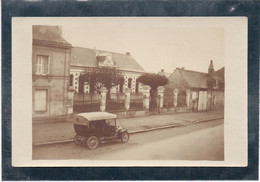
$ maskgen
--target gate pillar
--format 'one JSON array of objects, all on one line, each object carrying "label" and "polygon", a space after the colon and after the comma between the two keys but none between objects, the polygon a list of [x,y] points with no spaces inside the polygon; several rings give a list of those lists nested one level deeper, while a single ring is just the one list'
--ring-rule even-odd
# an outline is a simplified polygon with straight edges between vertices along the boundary
[{"label": "gate pillar", "polygon": [[174,107],[177,107],[178,95],[178,91],[179,93],[178,89],[174,89],[173,93],[174,91],[174,96],[173,103]]},{"label": "gate pillar", "polygon": [[157,89],[158,94],[159,98],[159,109],[161,110],[163,106],[164,91],[166,89],[162,86],[159,86]]},{"label": "gate pillar", "polygon": [[100,109],[101,111],[105,111],[106,109],[106,97],[108,90],[104,87],[102,87],[100,91],[101,93],[101,98]]},{"label": "gate pillar", "polygon": [[130,108],[130,95],[131,89],[129,88],[125,88],[125,109],[128,111]]},{"label": "gate pillar", "polygon": [[143,95],[144,93],[143,98],[143,106],[147,111],[149,109],[150,95],[150,88],[151,90],[150,86],[144,85],[143,88]]}]

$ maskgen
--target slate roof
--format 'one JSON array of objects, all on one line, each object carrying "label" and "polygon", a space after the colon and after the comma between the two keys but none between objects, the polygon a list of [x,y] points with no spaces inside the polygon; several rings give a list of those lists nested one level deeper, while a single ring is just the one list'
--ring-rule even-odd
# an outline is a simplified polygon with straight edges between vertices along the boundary
[{"label": "slate roof", "polygon": [[[170,77],[169,80],[169,84],[166,86],[169,88],[198,88],[207,89],[207,81],[210,77],[211,76],[207,73],[204,73],[195,71],[187,70],[179,68],[176,68],[176,69]],[[221,70],[225,68],[223,68],[214,73],[214,78],[220,79],[224,80],[224,76],[225,75],[221,76],[222,72],[225,73]]]},{"label": "slate roof", "polygon": [[33,43],[37,43],[51,46],[66,47],[71,47],[71,43],[70,45],[62,36],[62,29],[60,26],[56,26],[38,25],[33,25]]},{"label": "slate roof", "polygon": [[112,59],[117,67],[119,68],[119,70],[133,71],[138,72],[144,72],[144,70],[131,55],[116,53],[107,51],[90,49],[88,48],[77,47],[73,47],[71,50],[71,55],[72,57],[71,62],[71,66],[80,67],[97,67],[98,65],[98,63],[96,55],[96,50],[99,54],[108,53],[112,55]]},{"label": "slate roof", "polygon": [[208,88],[207,85],[207,79],[211,77],[206,73],[199,72],[177,68],[180,72],[189,86],[192,88]]}]

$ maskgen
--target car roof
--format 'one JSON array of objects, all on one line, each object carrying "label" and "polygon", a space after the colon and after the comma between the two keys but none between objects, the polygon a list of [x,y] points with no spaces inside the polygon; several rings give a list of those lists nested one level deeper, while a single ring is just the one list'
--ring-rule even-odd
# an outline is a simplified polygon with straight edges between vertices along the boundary
[{"label": "car roof", "polygon": [[89,121],[101,120],[108,119],[113,119],[117,117],[117,115],[111,113],[105,112],[88,112],[84,113],[80,113],[76,115],[81,116],[83,117]]}]

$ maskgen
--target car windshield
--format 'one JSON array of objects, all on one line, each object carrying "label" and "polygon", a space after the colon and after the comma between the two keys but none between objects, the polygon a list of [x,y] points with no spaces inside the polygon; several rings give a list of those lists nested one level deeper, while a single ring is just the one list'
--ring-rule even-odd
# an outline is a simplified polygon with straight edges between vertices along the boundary
[{"label": "car windshield", "polygon": [[106,123],[111,126],[115,126],[116,122],[115,123],[115,119],[110,119],[106,120]]}]

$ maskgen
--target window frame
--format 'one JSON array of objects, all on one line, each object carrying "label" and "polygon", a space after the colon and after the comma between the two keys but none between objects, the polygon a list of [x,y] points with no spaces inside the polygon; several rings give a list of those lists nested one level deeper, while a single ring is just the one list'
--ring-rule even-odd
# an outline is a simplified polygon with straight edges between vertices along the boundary
[{"label": "window frame", "polygon": [[[48,76],[52,74],[53,58],[53,52],[52,52],[48,50],[43,50],[43,48],[39,47],[35,46],[37,47],[34,47],[33,52],[33,58],[32,63],[33,61],[32,68],[34,70],[32,70],[33,75],[38,76]],[[37,71],[37,56],[39,55],[48,56],[49,60],[48,58],[48,74],[40,74],[36,73]]]},{"label": "window frame", "polygon": [[[38,53],[36,54],[35,69],[35,74],[38,75],[49,75],[50,73],[50,55],[46,54]],[[41,56],[44,57],[45,57],[49,58],[46,60],[48,61],[47,66],[47,73],[43,73],[42,69],[43,65],[42,63],[39,64],[38,61],[39,59],[37,58]],[[38,64],[42,67],[41,68],[40,73],[37,72],[38,68]]]}]

